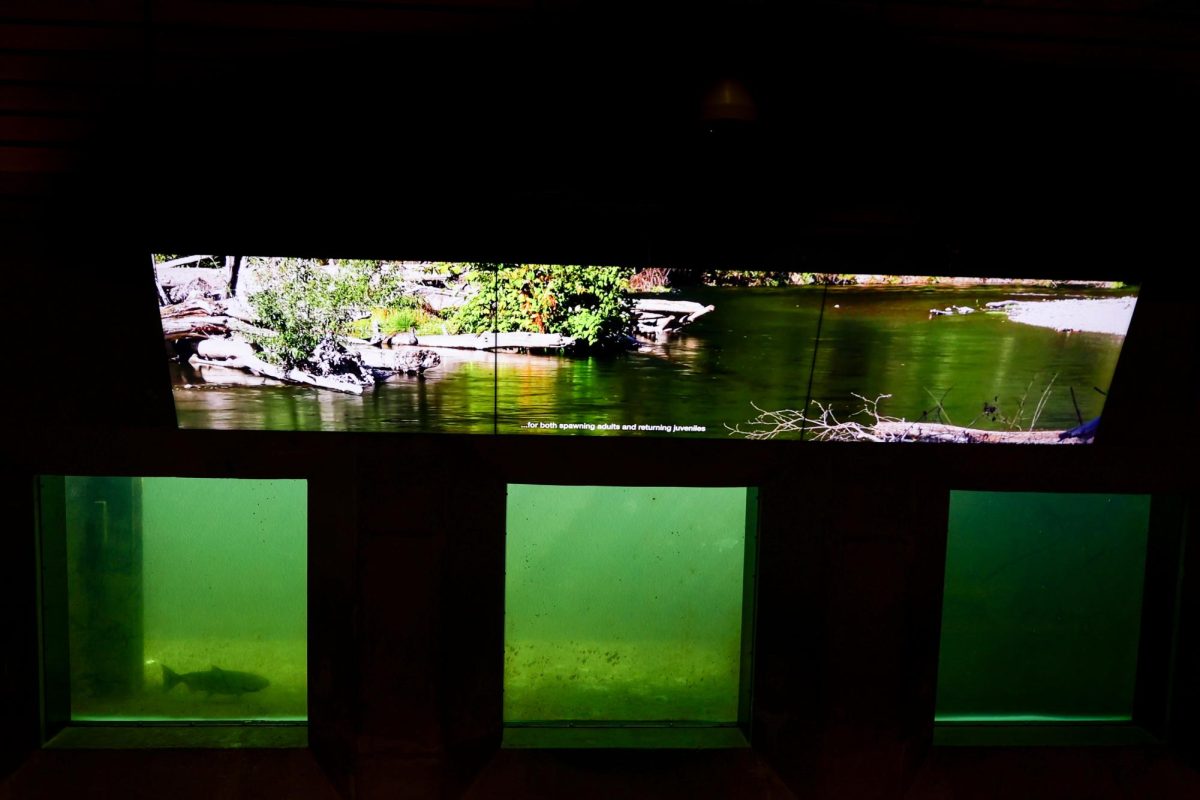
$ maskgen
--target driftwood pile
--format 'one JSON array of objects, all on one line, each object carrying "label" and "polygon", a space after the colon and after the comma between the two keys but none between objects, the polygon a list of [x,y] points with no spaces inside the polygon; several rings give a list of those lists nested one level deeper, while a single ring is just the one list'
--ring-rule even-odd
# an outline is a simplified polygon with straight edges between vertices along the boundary
[{"label": "driftwood pile", "polygon": [[[232,369],[280,381],[361,395],[363,388],[396,375],[420,375],[442,363],[438,349],[486,351],[559,352],[578,344],[573,338],[559,334],[523,332],[492,332],[480,334],[416,334],[414,330],[385,337],[377,335],[370,341],[357,339],[325,340],[302,369],[281,367],[263,360],[252,340],[274,333],[257,325],[254,314],[236,295],[242,257],[226,257],[226,269],[190,266],[213,256],[188,256],[156,265],[155,274],[164,337],[180,357],[195,367]],[[658,341],[678,331],[713,310],[715,306],[686,301],[648,298],[634,301],[635,332],[644,340]],[[421,263],[403,263],[398,267],[407,290],[436,312],[464,304],[476,290],[470,282],[456,281],[452,273],[440,274]],[[630,346],[638,346],[629,336]]]},{"label": "driftwood pile", "polygon": [[863,408],[850,414],[848,419],[839,419],[834,415],[832,407],[816,401],[811,405],[819,412],[810,416],[797,409],[768,410],[751,403],[758,416],[738,425],[725,425],[730,434],[754,440],[771,439],[781,436],[799,435],[814,441],[927,442],[958,443],[1057,444],[1076,444],[1090,440],[1091,432],[1076,434],[1077,428],[1070,431],[1048,430],[1009,430],[993,431],[933,422],[907,420],[880,414],[879,404],[891,395],[881,395],[872,400],[855,393]]},{"label": "driftwood pile", "polygon": [[287,369],[262,360],[250,342],[234,339],[210,339],[199,341],[189,363],[195,367],[220,367],[244,370],[254,374],[290,383],[302,384],[353,394],[361,394],[364,388],[398,374],[418,375],[440,364],[440,356],[432,351],[415,348],[386,351],[366,345],[341,346],[329,339],[324,340],[308,363],[309,369]]},{"label": "driftwood pile", "polygon": [[201,269],[178,269],[173,273],[161,267],[155,271],[160,299],[166,303],[159,309],[164,337],[178,356],[196,368],[221,368],[241,371],[287,383],[312,386],[351,394],[362,394],[364,388],[397,375],[418,376],[440,364],[442,358],[429,348],[405,347],[386,350],[358,340],[350,340],[343,345],[327,337],[302,368],[285,368],[262,359],[250,338],[268,336],[273,332],[256,325],[253,313],[239,298],[226,296],[226,282],[218,276],[221,270]]},{"label": "driftwood pile", "polygon": [[1080,444],[1084,439],[1067,437],[1064,431],[1050,430],[1030,431],[1012,430],[992,431],[938,423],[900,421],[880,421],[869,428],[882,441],[904,442],[908,441],[962,443],[1054,444]]},{"label": "driftwood pile", "polygon": [[713,305],[704,305],[691,301],[667,300],[652,298],[644,298],[634,301],[634,312],[636,319],[636,329],[639,334],[652,340],[657,340],[678,332],[685,326],[694,322],[702,316],[716,309]]}]

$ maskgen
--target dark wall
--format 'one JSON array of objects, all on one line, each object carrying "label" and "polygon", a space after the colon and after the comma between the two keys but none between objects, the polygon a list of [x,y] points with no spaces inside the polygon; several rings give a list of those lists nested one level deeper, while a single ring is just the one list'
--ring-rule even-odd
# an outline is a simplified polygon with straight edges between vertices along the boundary
[{"label": "dark wall", "polygon": [[[488,772],[499,739],[504,485],[509,482],[739,484],[763,487],[754,741],[757,755],[794,791],[893,797],[917,775],[930,743],[947,493],[951,488],[1194,493],[1196,310],[1187,293],[1195,202],[1178,189],[1195,184],[1186,108],[1195,91],[1183,75],[1060,59],[1003,59],[828,11],[788,17],[761,5],[729,16],[543,14],[502,16],[463,30],[396,26],[369,31],[265,35],[205,21],[130,27],[129,81],[109,90],[70,166],[32,210],[9,216],[5,243],[10,326],[4,465],[3,651],[4,769],[37,746],[31,482],[36,473],[309,477],[313,748],[337,783],[367,793],[403,776],[413,794],[458,794],[487,777],[512,786],[535,780],[524,767]],[[1143,282],[1142,297],[1112,389],[1103,438],[1092,448],[818,446],[777,443],[176,431],[146,253],[161,250],[663,265],[1124,279]],[[1172,747],[1194,754],[1200,706],[1195,681],[1198,588],[1185,581]],[[705,123],[699,109],[713,80],[735,75],[759,102],[755,124]],[[680,754],[653,764],[627,762],[631,774],[702,768],[707,761]]]}]

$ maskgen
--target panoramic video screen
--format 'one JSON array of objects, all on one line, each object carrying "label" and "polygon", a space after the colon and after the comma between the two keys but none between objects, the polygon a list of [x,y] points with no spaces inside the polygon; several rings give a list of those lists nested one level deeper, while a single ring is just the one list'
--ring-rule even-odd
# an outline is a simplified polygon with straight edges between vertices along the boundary
[{"label": "panoramic video screen", "polygon": [[195,428],[547,435],[645,436],[832,441],[1069,444],[1092,442],[1137,298],[1137,287],[1118,283],[721,270],[156,254],[154,272],[180,427]]}]

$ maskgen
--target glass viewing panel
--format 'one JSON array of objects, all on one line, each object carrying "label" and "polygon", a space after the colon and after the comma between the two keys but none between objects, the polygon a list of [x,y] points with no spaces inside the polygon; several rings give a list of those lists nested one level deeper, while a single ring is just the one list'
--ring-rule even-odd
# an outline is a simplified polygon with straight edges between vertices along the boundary
[{"label": "glass viewing panel", "polygon": [[938,723],[1128,722],[1132,719],[1150,510],[1149,496],[955,491],[951,495],[936,712]]},{"label": "glass viewing panel", "polygon": [[182,427],[535,435],[574,435],[1051,444],[1092,442],[1137,298],[1137,288],[1115,283],[728,270],[684,271],[662,268],[263,257],[154,255],[164,337],[168,340],[178,424]]},{"label": "glass viewing panel", "polygon": [[[307,486],[304,480],[248,480],[173,478],[48,477],[42,479],[43,621],[47,675],[66,674],[69,682],[69,722],[202,721],[305,721],[307,717]],[[65,638],[67,669],[60,663],[55,638]]]},{"label": "glass viewing panel", "polygon": [[509,485],[507,509],[504,702],[505,724],[656,723],[737,724],[744,672],[744,574],[754,491],[744,488],[672,488]]}]

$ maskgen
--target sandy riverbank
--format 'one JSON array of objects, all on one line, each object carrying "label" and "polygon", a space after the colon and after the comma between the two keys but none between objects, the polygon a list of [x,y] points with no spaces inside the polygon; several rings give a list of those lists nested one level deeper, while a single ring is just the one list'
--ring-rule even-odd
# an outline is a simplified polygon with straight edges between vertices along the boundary
[{"label": "sandy riverbank", "polygon": [[1136,296],[1084,299],[1060,299],[1036,301],[1018,301],[1004,308],[1009,318],[1016,322],[1064,331],[1076,331],[1102,333],[1124,336],[1128,328],[1136,302]]}]

